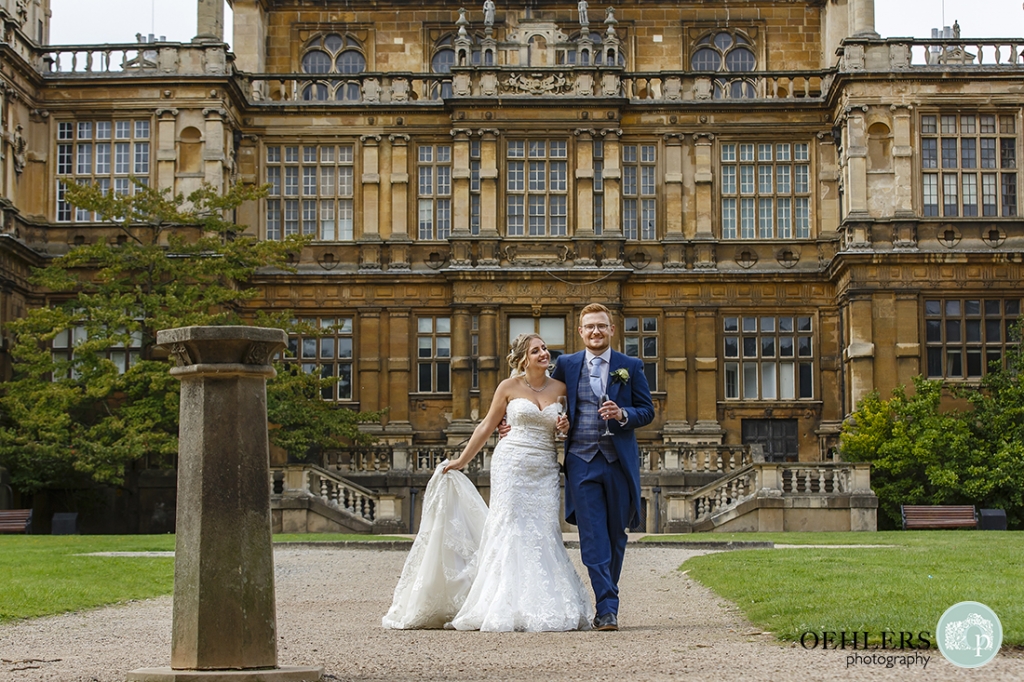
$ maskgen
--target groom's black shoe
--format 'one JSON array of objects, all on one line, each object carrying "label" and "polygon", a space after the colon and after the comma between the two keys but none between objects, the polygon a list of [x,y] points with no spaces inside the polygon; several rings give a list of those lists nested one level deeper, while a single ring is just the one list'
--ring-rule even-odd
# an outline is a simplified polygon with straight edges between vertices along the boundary
[{"label": "groom's black shoe", "polygon": [[594,618],[593,624],[593,628],[598,631],[617,631],[618,629],[617,617],[615,613],[607,613],[609,614],[599,615]]}]

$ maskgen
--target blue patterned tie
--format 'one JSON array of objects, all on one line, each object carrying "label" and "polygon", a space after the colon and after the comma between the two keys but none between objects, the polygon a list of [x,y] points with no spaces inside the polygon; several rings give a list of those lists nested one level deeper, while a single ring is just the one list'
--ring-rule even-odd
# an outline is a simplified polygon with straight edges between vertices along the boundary
[{"label": "blue patterned tie", "polygon": [[590,373],[589,378],[590,385],[596,397],[599,399],[603,396],[603,390],[601,372],[601,364],[603,359],[599,357],[594,357],[591,361]]}]

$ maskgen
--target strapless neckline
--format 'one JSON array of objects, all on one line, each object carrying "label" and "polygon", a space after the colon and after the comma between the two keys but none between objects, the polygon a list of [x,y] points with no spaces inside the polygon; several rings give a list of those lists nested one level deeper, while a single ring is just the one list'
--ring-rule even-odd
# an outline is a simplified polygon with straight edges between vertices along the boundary
[{"label": "strapless neckline", "polygon": [[557,407],[558,403],[557,401],[550,404],[543,408],[541,408],[533,401],[528,398],[520,397],[516,397],[509,400],[509,404],[515,401],[519,400],[524,401],[532,405],[540,412],[544,412],[549,408],[553,406]]}]

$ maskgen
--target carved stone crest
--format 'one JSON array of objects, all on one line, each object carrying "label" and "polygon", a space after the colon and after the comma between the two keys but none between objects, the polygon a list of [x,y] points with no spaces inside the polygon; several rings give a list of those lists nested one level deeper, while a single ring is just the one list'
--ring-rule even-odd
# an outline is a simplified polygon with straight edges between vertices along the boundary
[{"label": "carved stone crest", "polygon": [[510,94],[547,95],[563,94],[571,91],[573,86],[562,73],[547,74],[537,73],[528,74],[514,73],[502,84],[501,91]]}]

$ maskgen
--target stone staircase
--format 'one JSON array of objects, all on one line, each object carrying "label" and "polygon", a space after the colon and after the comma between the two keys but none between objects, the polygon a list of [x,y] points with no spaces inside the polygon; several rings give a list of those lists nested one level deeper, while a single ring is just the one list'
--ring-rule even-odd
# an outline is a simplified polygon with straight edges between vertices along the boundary
[{"label": "stone staircase", "polygon": [[664,532],[677,533],[694,532],[863,531],[876,529],[877,498],[870,488],[870,465],[847,463],[777,463],[756,462],[746,465],[690,493],[666,494],[667,514]]},{"label": "stone staircase", "polygon": [[[869,464],[818,462],[766,463],[757,445],[657,445],[641,447],[641,485],[647,504],[648,532],[674,533],[801,530],[806,531],[876,530],[877,499],[871,489]],[[415,523],[417,500],[439,462],[458,456],[458,446],[413,447],[394,445],[377,445],[324,455],[320,464],[295,464],[271,469],[273,532],[405,533]],[[489,493],[489,468],[492,445],[487,446],[482,456],[475,458],[466,471],[487,500]]]},{"label": "stone staircase", "polygon": [[373,491],[343,477],[336,472],[311,464],[300,464],[271,469],[271,511],[273,533],[319,533],[323,532],[381,534],[405,532],[401,511],[401,501],[398,495]]}]

